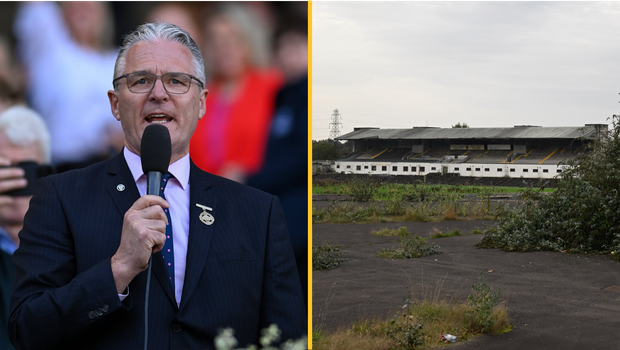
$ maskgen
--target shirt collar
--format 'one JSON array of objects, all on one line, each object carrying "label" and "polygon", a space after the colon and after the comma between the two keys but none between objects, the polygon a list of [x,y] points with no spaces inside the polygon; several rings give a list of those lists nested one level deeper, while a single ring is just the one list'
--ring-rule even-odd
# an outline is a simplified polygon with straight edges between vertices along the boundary
[{"label": "shirt collar", "polygon": [[[189,153],[170,165],[168,170],[179,183],[182,189],[185,190],[189,182],[190,163]],[[142,170],[141,158],[126,147],[124,147],[123,151],[126,162],[129,167],[135,182],[137,182],[140,177],[145,176]]]}]

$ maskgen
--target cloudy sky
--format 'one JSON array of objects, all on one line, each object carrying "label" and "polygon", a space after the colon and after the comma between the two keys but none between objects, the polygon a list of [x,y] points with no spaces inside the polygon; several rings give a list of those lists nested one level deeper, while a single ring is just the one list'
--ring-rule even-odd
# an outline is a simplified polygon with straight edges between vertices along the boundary
[{"label": "cloudy sky", "polygon": [[511,127],[516,125],[563,126],[580,126],[589,123],[609,123],[607,118],[620,111],[620,2],[332,2],[314,1],[312,14],[313,24],[312,62],[313,78],[313,140],[326,139],[329,135],[330,116],[337,107],[342,117],[342,134],[352,131],[355,126],[369,126],[385,128],[407,128],[418,126],[450,127],[460,121],[475,127]]}]

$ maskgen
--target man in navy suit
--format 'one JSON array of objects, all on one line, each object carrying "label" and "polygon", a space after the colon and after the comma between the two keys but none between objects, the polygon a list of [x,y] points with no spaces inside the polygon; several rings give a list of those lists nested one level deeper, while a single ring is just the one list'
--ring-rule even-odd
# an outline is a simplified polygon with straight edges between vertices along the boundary
[{"label": "man in navy suit", "polygon": [[[113,91],[108,92],[112,113],[121,123],[125,136],[125,148],[117,157],[86,168],[45,178],[39,181],[20,235],[21,244],[14,256],[16,284],[11,301],[10,336],[17,349],[139,349],[143,347],[147,266],[153,250],[148,316],[148,349],[214,349],[213,340],[220,329],[232,327],[240,346],[258,343],[260,330],[274,323],[282,330],[281,339],[301,338],[306,332],[306,312],[284,218],[277,197],[201,171],[189,159],[189,139],[205,110],[204,67],[199,49],[186,32],[171,24],[145,24],[126,37],[115,66]],[[140,145],[144,129],[151,124],[164,124],[170,132],[172,149],[169,171],[172,175],[165,189],[166,200],[157,196],[145,195],[146,179],[140,167]],[[168,240],[166,227],[170,223],[174,237]],[[174,256],[165,257],[171,244]]]}]

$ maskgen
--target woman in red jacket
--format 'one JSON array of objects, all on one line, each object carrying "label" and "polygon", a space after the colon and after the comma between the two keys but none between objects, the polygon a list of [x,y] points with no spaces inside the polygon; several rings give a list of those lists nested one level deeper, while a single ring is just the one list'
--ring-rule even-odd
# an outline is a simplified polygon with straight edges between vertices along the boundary
[{"label": "woman in red jacket", "polygon": [[254,17],[248,8],[238,4],[224,4],[206,22],[206,43],[204,53],[207,66],[212,80],[208,85],[207,112],[199,122],[190,144],[190,154],[194,162],[203,170],[242,182],[259,169],[262,162],[273,111],[275,96],[283,81],[280,72],[272,68],[264,68],[268,65],[270,48],[267,31],[264,25]]}]

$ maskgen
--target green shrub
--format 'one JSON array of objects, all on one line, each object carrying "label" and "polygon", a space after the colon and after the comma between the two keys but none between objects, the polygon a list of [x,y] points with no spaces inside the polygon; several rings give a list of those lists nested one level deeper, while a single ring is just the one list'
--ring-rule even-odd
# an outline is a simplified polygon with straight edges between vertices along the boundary
[{"label": "green shrub", "polygon": [[350,194],[354,197],[356,201],[363,202],[367,202],[372,200],[378,189],[379,185],[374,179],[368,179],[368,181],[364,181],[363,178],[355,177],[348,182],[351,193]]},{"label": "green shrub", "polygon": [[312,266],[313,270],[325,270],[332,269],[336,267],[345,261],[340,250],[341,246],[337,245],[331,245],[327,242],[325,242],[317,246],[312,246]]},{"label": "green shrub", "polygon": [[482,271],[479,276],[479,280],[477,284],[472,285],[473,293],[468,296],[470,302],[473,310],[467,313],[467,315],[470,319],[472,323],[472,330],[481,332],[482,333],[488,332],[495,323],[495,317],[492,312],[494,306],[497,302],[501,289],[498,289],[496,292],[492,293],[491,288],[487,286],[484,280]]},{"label": "green shrub", "polygon": [[496,226],[488,231],[478,247],[493,247],[503,249],[507,251],[566,250],[570,252],[607,252],[616,251],[620,249],[620,145],[620,133],[619,116],[613,115],[610,133],[592,143],[590,152],[583,153],[564,170],[561,177],[556,181],[557,191],[549,194],[542,194],[543,187],[525,189],[521,194],[522,204],[511,210],[501,207],[496,210]]},{"label": "green shrub", "polygon": [[409,259],[423,257],[432,254],[439,253],[440,246],[433,244],[427,247],[426,246],[426,240],[421,237],[411,235],[408,231],[399,229],[399,234],[401,238],[401,247],[394,249],[384,248],[379,252],[378,256],[383,258],[402,259]]},{"label": "green shrub", "polygon": [[404,299],[405,305],[402,307],[402,311],[396,314],[390,319],[386,328],[386,333],[397,345],[389,349],[398,350],[405,350],[414,349],[425,344],[423,325],[414,316],[413,307],[414,301],[409,298]]},{"label": "green shrub", "polygon": [[383,203],[383,213],[386,215],[398,215],[396,216],[404,215],[406,211],[406,207],[404,201],[396,199],[394,199]]}]

